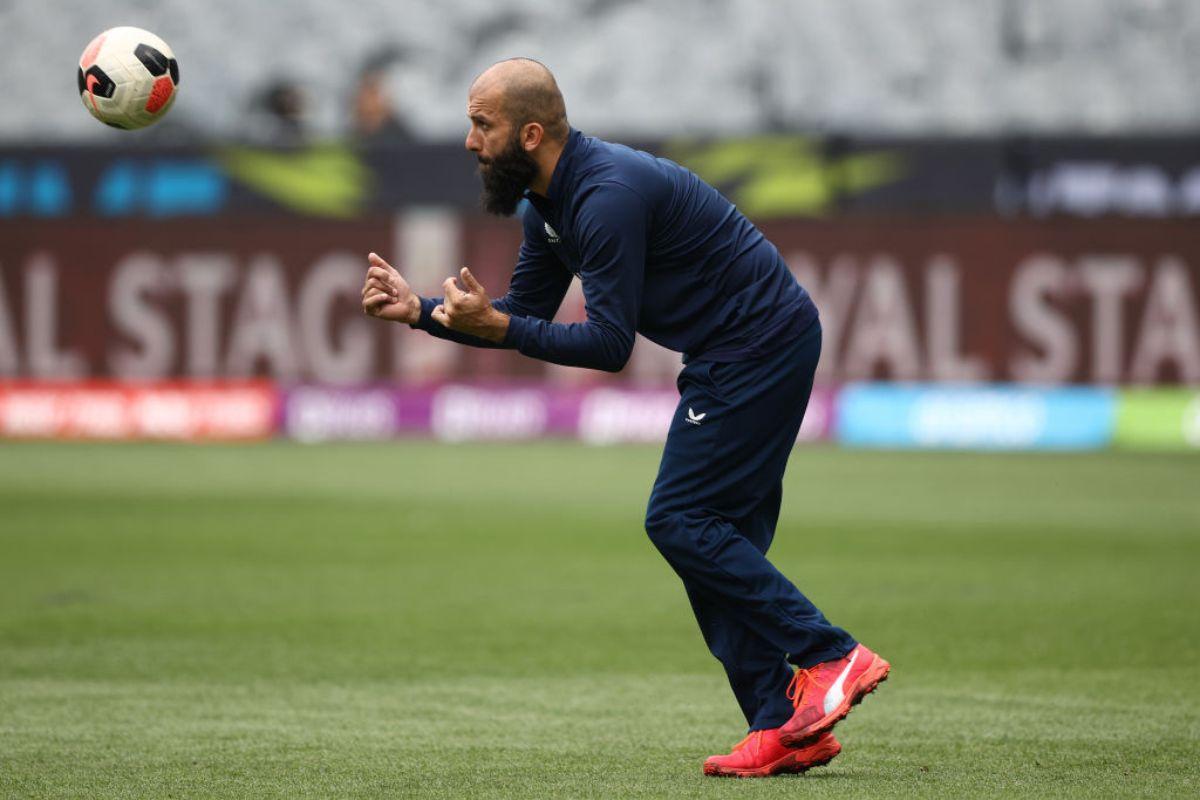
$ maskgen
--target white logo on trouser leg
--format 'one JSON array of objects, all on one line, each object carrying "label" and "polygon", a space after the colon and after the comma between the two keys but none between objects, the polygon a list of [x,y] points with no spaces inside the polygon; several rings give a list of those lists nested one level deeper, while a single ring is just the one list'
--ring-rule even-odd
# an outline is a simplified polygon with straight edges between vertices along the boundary
[{"label": "white logo on trouser leg", "polygon": [[849,662],[826,694],[824,701],[823,708],[824,714],[828,715],[841,704],[844,698],[844,684],[845,680],[852,668],[858,655],[857,648]]},{"label": "white logo on trouser leg", "polygon": [[699,425],[703,419],[707,416],[707,412],[697,414],[690,406],[688,409],[687,422],[695,425]]}]

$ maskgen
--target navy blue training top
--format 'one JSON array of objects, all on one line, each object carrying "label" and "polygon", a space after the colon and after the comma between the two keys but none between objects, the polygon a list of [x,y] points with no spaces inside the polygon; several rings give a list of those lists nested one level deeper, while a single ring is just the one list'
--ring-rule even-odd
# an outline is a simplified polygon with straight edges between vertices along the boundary
[{"label": "navy blue training top", "polygon": [[[442,300],[424,298],[418,327],[436,336],[476,346],[514,348],[528,356],[559,364],[617,371],[627,363],[636,333],[684,355],[684,360],[734,361],[758,356],[797,337],[818,316],[814,304],[786,266],[777,249],[729,201],[693,173],[668,160],[572,131],[549,183],[547,198],[528,190],[523,240],[507,294],[492,305],[511,316],[506,337],[500,344],[450,330],[431,319],[431,312]],[[582,280],[587,321],[569,324],[551,323],[575,275]]]}]

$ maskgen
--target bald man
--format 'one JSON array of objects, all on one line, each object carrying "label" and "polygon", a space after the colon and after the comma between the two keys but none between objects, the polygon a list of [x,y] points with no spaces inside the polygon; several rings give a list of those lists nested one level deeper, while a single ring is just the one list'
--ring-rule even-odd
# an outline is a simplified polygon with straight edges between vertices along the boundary
[{"label": "bald man", "polygon": [[[362,298],[364,312],[467,345],[509,348],[548,362],[617,372],[627,363],[637,333],[683,354],[684,367],[677,379],[680,398],[646,513],[646,532],[683,582],[706,643],[723,666],[750,730],[730,754],[710,757],[703,763],[706,775],[756,776],[798,772],[827,763],[841,750],[832,727],[887,676],[889,664],[834,625],[766,558],[779,515],[784,471],[809,398],[822,340],[817,311],[774,247],[732,204],[692,173],[669,161],[582,134],[569,126],[563,99],[551,72],[531,59],[511,59],[495,64],[476,79],[469,90],[467,147],[478,159],[486,211],[511,216],[524,198],[524,237],[506,296],[494,301],[467,268],[444,282],[444,298],[419,298],[393,268],[371,253]],[[551,321],[575,277],[582,283],[587,321],[568,325]]]}]

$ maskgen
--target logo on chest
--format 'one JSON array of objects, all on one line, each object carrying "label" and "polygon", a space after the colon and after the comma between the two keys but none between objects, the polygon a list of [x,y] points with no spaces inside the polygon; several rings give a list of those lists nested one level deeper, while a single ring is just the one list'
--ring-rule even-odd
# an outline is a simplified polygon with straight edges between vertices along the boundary
[{"label": "logo on chest", "polygon": [[552,228],[548,222],[544,222],[544,227],[548,240],[549,244],[559,244],[561,241],[559,234]]}]

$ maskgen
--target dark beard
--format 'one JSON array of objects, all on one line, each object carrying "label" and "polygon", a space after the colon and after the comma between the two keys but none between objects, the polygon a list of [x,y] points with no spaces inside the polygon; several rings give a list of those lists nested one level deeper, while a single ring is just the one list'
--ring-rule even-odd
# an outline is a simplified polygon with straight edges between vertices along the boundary
[{"label": "dark beard", "polygon": [[536,162],[520,145],[518,136],[514,135],[504,150],[485,165],[481,163],[479,171],[483,185],[481,200],[484,209],[489,213],[499,216],[510,216],[514,214],[526,190],[537,175],[538,167]]}]

